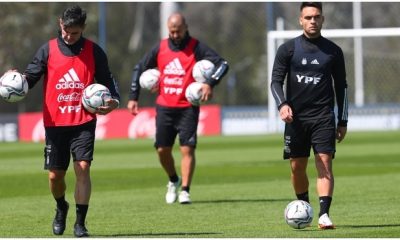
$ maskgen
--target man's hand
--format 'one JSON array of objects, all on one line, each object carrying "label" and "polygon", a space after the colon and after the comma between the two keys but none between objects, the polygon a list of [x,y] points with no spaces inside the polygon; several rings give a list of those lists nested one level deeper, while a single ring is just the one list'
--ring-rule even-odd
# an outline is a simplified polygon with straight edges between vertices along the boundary
[{"label": "man's hand", "polygon": [[152,93],[157,93],[159,90],[159,83],[158,83],[154,85],[150,91]]},{"label": "man's hand", "polygon": [[291,107],[288,105],[286,104],[282,106],[279,111],[280,117],[285,123],[291,123],[293,120],[293,115]]},{"label": "man's hand", "polygon": [[101,106],[97,108],[96,113],[100,115],[105,115],[109,113],[115,109],[118,108],[119,104],[119,101],[115,99],[111,98],[105,100],[106,104],[105,106]]},{"label": "man's hand", "polygon": [[137,115],[139,111],[138,110],[138,101],[133,100],[129,100],[127,106],[128,111],[133,115]]},{"label": "man's hand", "polygon": [[205,83],[203,83],[202,86],[201,90],[202,94],[200,101],[203,102],[207,102],[205,101],[211,100],[213,92],[212,87],[209,85]]},{"label": "man's hand", "polygon": [[336,139],[338,140],[338,144],[339,143],[344,139],[347,132],[347,127],[339,126],[337,128],[336,135]]}]

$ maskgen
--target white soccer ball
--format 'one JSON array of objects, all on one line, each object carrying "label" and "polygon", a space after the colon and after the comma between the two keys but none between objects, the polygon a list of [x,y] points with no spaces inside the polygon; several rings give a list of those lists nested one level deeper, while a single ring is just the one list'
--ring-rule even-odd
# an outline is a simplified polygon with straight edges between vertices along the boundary
[{"label": "white soccer ball", "polygon": [[285,220],[288,225],[296,229],[302,229],[310,225],[313,219],[313,209],[309,203],[305,201],[299,200],[295,200],[291,202],[290,202],[285,209],[284,214]]},{"label": "white soccer ball", "polygon": [[200,105],[201,102],[200,101],[202,94],[201,87],[202,89],[202,83],[198,82],[194,82],[190,84],[189,85],[186,89],[185,94],[185,95],[187,99],[191,104],[196,106]]},{"label": "white soccer ball", "polygon": [[29,88],[27,80],[22,76],[22,74],[16,71],[9,71],[4,74],[0,79],[0,95],[5,101],[10,102],[16,102],[21,100],[25,97],[28,92],[28,88]]},{"label": "white soccer ball", "polygon": [[206,79],[210,77],[213,72],[215,66],[214,65],[211,61],[207,60],[201,60],[197,62],[196,62],[194,66],[192,71],[192,75],[195,80],[195,81],[203,83],[207,80]]},{"label": "white soccer ball", "polygon": [[111,98],[111,94],[108,88],[103,85],[96,83],[95,83],[86,87],[83,92],[82,97],[82,103],[85,109],[90,112],[95,113],[98,107],[102,106],[106,106],[106,100]]},{"label": "white soccer ball", "polygon": [[144,88],[150,90],[156,85],[158,84],[159,80],[160,74],[159,70],[155,69],[148,69],[142,73],[139,79],[139,81],[141,88]]}]

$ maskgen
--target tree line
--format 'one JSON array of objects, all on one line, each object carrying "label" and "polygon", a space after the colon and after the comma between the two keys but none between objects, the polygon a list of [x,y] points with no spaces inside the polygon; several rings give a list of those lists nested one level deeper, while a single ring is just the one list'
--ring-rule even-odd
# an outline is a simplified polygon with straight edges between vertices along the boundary
[{"label": "tree line", "polygon": [[[231,68],[228,74],[216,89],[212,103],[235,106],[240,105],[267,105],[267,79],[266,42],[267,30],[275,28],[275,20],[279,17],[285,20],[285,29],[291,30],[300,29],[298,23],[299,3],[277,2],[270,3],[266,2],[179,2],[180,8],[188,20],[190,34],[218,51],[229,63]],[[100,14],[98,2],[79,2],[78,4],[88,12],[87,25],[84,36],[97,42],[99,41],[99,21],[105,20],[106,39],[105,47],[111,70],[118,81],[122,98],[121,107],[125,107],[133,68],[140,58],[160,40],[160,28],[167,28],[160,25],[160,2],[105,2],[105,15]],[[3,18],[0,22],[0,73],[12,68],[23,71],[41,45],[58,34],[58,18],[62,11],[73,4],[72,2],[0,2],[0,13]],[[374,41],[364,41],[365,57],[374,56],[368,59],[368,75],[379,76],[383,66],[386,76],[379,90],[388,92],[394,95],[389,99],[375,99],[370,101],[383,101],[396,102],[400,101],[392,86],[397,83],[397,68],[392,67],[398,63],[400,47],[397,39],[385,39],[378,44]],[[393,27],[400,26],[400,20],[397,16],[400,9],[400,3],[362,2],[363,18],[363,27]],[[325,28],[352,28],[352,2],[329,3],[324,3]],[[42,86],[36,86],[21,103],[12,104],[0,101],[1,113],[41,111]],[[352,42],[338,40],[348,58],[348,75],[349,87],[353,86],[352,65]],[[154,102],[154,95],[142,90],[140,101],[142,106],[152,106]],[[372,88],[376,88],[371,79],[365,86]],[[385,56],[385,63],[379,58],[374,62],[377,55]],[[370,94],[378,96],[382,94],[372,89]]]}]

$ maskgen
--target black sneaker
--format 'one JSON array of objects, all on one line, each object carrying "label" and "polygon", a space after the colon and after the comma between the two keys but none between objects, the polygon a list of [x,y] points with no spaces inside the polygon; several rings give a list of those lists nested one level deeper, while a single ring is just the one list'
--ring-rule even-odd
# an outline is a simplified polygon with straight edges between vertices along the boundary
[{"label": "black sneaker", "polygon": [[75,224],[74,227],[74,236],[77,237],[88,237],[89,235],[88,231],[84,225],[79,224]]},{"label": "black sneaker", "polygon": [[64,233],[66,225],[66,220],[68,212],[69,206],[68,201],[66,204],[67,208],[64,210],[57,208],[55,217],[53,221],[53,233],[56,235],[61,235]]}]

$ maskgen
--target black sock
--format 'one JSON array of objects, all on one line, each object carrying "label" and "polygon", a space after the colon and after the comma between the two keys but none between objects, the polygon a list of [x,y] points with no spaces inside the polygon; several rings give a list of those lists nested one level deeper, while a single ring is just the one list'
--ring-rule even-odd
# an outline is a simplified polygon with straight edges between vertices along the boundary
[{"label": "black sock", "polygon": [[309,204],[309,195],[308,191],[303,193],[297,194],[296,195],[298,200],[302,200],[308,202]]},{"label": "black sock", "polygon": [[76,204],[76,220],[75,224],[84,225],[85,225],[85,221],[88,209],[88,205]]},{"label": "black sock", "polygon": [[328,196],[321,196],[323,197],[319,197],[320,208],[319,217],[322,215],[326,213],[329,215],[329,211],[332,200],[332,197]]},{"label": "black sock", "polygon": [[182,186],[181,190],[184,191],[188,192],[189,194],[190,188],[189,186]]},{"label": "black sock", "polygon": [[67,203],[65,199],[65,195],[63,195],[63,196],[59,198],[55,198],[57,204],[57,208],[62,210],[66,210],[67,208]]},{"label": "black sock", "polygon": [[175,175],[169,177],[169,181],[174,182],[174,183],[178,182],[179,178],[178,178],[177,174],[173,174]]}]

